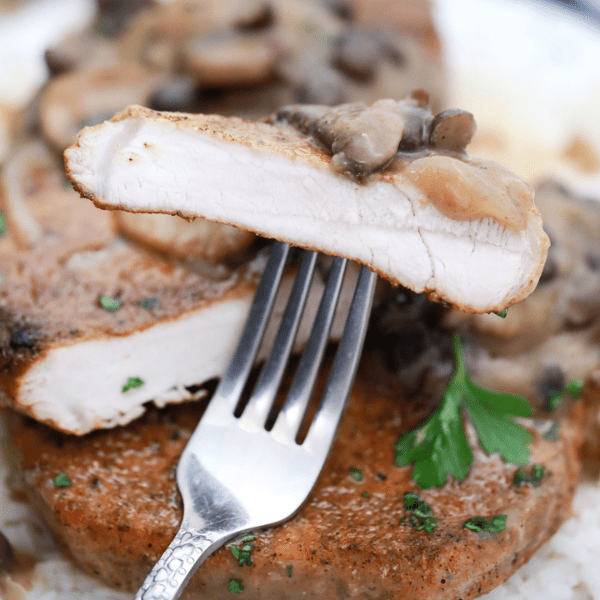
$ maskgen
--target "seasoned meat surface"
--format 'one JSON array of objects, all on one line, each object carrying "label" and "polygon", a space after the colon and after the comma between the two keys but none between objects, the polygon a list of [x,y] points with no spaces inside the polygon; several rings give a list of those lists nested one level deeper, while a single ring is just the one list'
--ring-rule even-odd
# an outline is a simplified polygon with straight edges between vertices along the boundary
[{"label": "seasoned meat surface", "polygon": [[[222,598],[232,577],[242,579],[246,599],[296,600],[301,589],[304,598],[356,598],[378,600],[401,598],[408,600],[474,598],[488,591],[512,574],[567,519],[579,471],[576,455],[585,416],[580,402],[563,407],[558,441],[545,440],[540,433],[550,421],[526,422],[535,435],[531,461],[547,468],[539,486],[511,484],[518,467],[476,451],[476,462],[464,482],[451,481],[442,488],[420,491],[410,479],[410,469],[393,467],[393,447],[401,430],[412,428],[432,409],[418,401],[400,402],[395,393],[362,374],[356,385],[338,437],[324,471],[306,504],[295,518],[279,527],[257,532],[251,553],[253,565],[240,567],[228,547],[218,551],[198,569],[182,598]],[[13,414],[8,415],[13,433],[13,442],[27,493],[78,564],[110,585],[134,592],[175,534],[183,512],[174,476],[177,459],[204,407],[185,405],[154,411],[128,426],[75,439]],[[415,492],[432,507],[438,527],[432,533],[412,528],[402,499],[407,491]],[[506,531],[484,536],[463,528],[466,519],[476,516],[489,518],[497,514],[507,514]],[[56,488],[51,481],[59,472],[65,472],[73,486]],[[358,469],[364,478],[360,483],[350,476],[350,468]]]}]

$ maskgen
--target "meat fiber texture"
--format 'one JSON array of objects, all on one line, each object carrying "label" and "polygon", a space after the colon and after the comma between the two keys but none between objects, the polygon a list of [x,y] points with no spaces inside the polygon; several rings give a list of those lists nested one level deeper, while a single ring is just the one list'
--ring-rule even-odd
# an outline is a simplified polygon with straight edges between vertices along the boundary
[{"label": "meat fiber texture", "polygon": [[236,118],[156,112],[133,105],[101,125],[82,130],[75,144],[65,151],[66,170],[77,191],[101,208],[143,212],[164,212],[192,219],[198,216],[330,254],[344,256],[365,265],[391,281],[470,313],[498,312],[526,297],[535,288],[545,261],[549,243],[533,200],[533,190],[516,176],[495,163],[458,156],[432,154],[408,162],[395,159],[386,169],[359,180],[332,168],[330,154],[315,145],[310,138],[285,125],[249,122]]}]

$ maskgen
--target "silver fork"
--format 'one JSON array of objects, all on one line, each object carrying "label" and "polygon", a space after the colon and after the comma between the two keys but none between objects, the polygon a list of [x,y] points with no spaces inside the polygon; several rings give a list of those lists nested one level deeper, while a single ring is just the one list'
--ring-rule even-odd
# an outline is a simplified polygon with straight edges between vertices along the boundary
[{"label": "silver fork", "polygon": [[296,441],[315,383],[328,338],[346,267],[346,259],[334,259],[312,331],[287,396],[272,428],[268,432],[265,425],[276,397],[302,314],[317,256],[315,252],[305,252],[272,349],[249,400],[239,417],[234,415],[252,367],[270,315],[290,246],[279,242],[275,245],[259,286],[241,340],[231,363],[182,455],[177,468],[177,482],[184,501],[184,514],[178,533],[150,573],[134,598],[146,600],[176,600],[197,568],[206,557],[233,538],[247,531],[280,523],[294,515],[308,496],[321,470],[330,449],[354,379],[364,340],[377,275],[362,267],[345,327],[325,390],[305,438],[301,444]]}]

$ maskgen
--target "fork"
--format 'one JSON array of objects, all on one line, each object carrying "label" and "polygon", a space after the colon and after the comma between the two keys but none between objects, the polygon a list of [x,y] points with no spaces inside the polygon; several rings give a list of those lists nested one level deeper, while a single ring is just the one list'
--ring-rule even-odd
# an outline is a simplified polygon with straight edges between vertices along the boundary
[{"label": "fork", "polygon": [[239,404],[270,316],[289,250],[289,244],[276,242],[259,286],[237,350],[213,397],[181,456],[177,470],[177,481],[184,503],[183,519],[177,534],[150,573],[134,598],[142,600],[175,600],[203,560],[218,548],[242,533],[283,522],[294,515],[308,496],[322,468],[331,446],[354,380],[363,344],[377,276],[365,267],[361,269],[345,327],[324,392],[302,444],[297,439],[315,384],[327,343],[346,268],[346,258],[334,259],[310,336],[285,401],[270,431],[266,428],[291,351],[306,300],[317,257],[315,252],[305,251],[275,341],[248,402],[239,416]]}]

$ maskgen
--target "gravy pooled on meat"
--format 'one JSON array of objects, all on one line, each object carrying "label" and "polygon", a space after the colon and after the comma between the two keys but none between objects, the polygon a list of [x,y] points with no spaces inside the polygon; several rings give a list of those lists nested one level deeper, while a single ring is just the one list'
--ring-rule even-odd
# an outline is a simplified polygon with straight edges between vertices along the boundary
[{"label": "gravy pooled on meat", "polygon": [[303,133],[312,135],[317,143],[324,146],[332,153],[332,164],[338,169],[349,172],[357,177],[365,177],[387,166],[399,151],[404,159],[409,153],[421,156],[433,151],[455,155],[463,153],[475,131],[475,122],[472,114],[459,109],[446,110],[434,116],[428,107],[429,101],[428,95],[422,91],[417,91],[402,100],[385,99],[379,100],[370,105],[361,102],[344,104],[334,107],[322,105],[291,105],[283,108],[275,116],[276,121],[286,121]]}]

